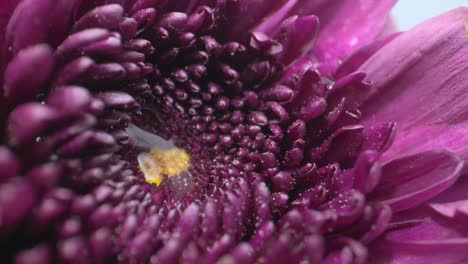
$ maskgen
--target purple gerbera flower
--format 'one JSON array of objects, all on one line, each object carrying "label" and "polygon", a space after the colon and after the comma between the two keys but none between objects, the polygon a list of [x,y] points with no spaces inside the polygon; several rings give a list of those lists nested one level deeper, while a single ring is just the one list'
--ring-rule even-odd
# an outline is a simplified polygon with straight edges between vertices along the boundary
[{"label": "purple gerbera flower", "polygon": [[468,8],[456,9],[404,33],[387,35],[388,13],[397,0],[1,0],[0,9],[0,263],[327,263],[460,263],[468,260],[468,188],[464,163],[468,158]]}]

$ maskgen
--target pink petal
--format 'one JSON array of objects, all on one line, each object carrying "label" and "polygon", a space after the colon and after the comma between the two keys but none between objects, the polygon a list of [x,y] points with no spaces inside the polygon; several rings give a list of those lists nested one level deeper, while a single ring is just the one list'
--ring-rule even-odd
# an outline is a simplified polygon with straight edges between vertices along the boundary
[{"label": "pink petal", "polygon": [[339,67],[335,75],[337,79],[345,76],[354,72],[373,55],[379,50],[387,44],[393,40],[402,33],[395,33],[388,36],[373,42],[371,44],[364,46],[355,52],[342,63]]},{"label": "pink petal", "polygon": [[292,13],[296,13],[300,15],[318,15],[321,27],[321,32],[313,52],[321,64],[321,71],[332,74],[338,67],[341,61],[348,57],[352,52],[369,43],[381,33],[387,20],[387,16],[393,6],[397,0],[338,0],[326,1],[322,0],[312,1],[307,1],[303,0],[298,3]]},{"label": "pink petal", "polygon": [[459,155],[464,159],[468,159],[468,125],[467,121],[468,113],[468,84],[468,41],[466,27],[468,12],[468,8],[459,8],[422,24],[410,31],[403,34],[380,50],[363,65],[359,70],[367,73],[366,80],[374,83],[374,87],[371,91],[366,102],[360,108],[363,114],[363,122],[366,126],[384,122],[397,122],[395,140],[390,149],[386,151],[382,159],[388,161],[403,154],[415,153],[426,150],[437,148],[447,148]]},{"label": "pink petal", "polygon": [[456,203],[434,204],[422,208],[416,213],[397,217],[399,222],[391,224],[392,228],[381,238],[371,244],[370,251],[370,258],[373,263],[423,264],[430,263],[460,263],[468,258],[468,233],[466,227],[466,221],[468,201],[460,201]]},{"label": "pink petal", "polygon": [[[283,6],[256,26],[254,30],[271,35],[277,28],[280,23],[288,16],[296,15],[299,17],[315,15],[319,18],[321,30],[316,46],[312,49],[314,58],[318,63],[322,72],[329,74],[333,74],[341,62],[356,50],[370,43],[378,36],[386,33],[385,27],[389,25],[387,15],[392,7],[396,2],[396,0],[316,0],[312,1],[302,0],[288,0]],[[310,38],[311,33],[302,35],[302,38]],[[279,1],[274,1],[276,5]],[[251,1],[255,3],[259,1]],[[310,31],[312,31],[312,25]]]},{"label": "pink petal", "polygon": [[276,31],[279,25],[286,19],[288,15],[292,15],[294,13],[290,13],[292,8],[294,8],[299,0],[288,0],[282,7],[267,18],[261,23],[256,26],[253,30],[254,31],[262,32],[268,35],[272,35],[272,33]]},{"label": "pink petal", "polygon": [[432,150],[396,159],[382,166],[382,175],[378,187],[369,195],[369,200],[375,200],[390,205],[395,212],[405,210],[416,206],[432,198],[448,188],[457,180],[463,167],[463,162],[459,157],[447,150]]},{"label": "pink petal", "polygon": [[445,203],[436,203],[430,204],[430,207],[438,213],[447,217],[453,218],[457,216],[457,214],[459,214],[468,215],[468,201],[463,200],[465,201],[460,201]]},{"label": "pink petal", "polygon": [[465,174],[460,177],[454,185],[439,195],[430,200],[432,201],[430,202],[439,203],[444,203],[457,201],[462,200],[468,200],[468,174]]}]

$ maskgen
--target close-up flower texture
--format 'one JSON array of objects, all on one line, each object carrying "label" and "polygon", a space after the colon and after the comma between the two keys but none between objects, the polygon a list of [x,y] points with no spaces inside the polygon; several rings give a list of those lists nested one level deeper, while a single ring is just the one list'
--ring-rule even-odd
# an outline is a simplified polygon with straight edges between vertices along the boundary
[{"label": "close-up flower texture", "polygon": [[397,0],[0,0],[0,263],[32,264],[179,263],[321,263],[326,264],[365,263],[466,263],[468,259],[468,170],[463,166],[468,154],[468,8],[458,8],[424,22],[405,32],[398,32],[389,13]]}]

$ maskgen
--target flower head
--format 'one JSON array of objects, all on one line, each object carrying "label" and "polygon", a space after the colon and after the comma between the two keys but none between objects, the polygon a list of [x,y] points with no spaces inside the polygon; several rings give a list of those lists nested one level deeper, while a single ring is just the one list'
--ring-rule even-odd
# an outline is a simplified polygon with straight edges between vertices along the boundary
[{"label": "flower head", "polygon": [[404,33],[381,36],[394,0],[375,1],[227,0],[170,1],[158,0],[19,0],[0,3],[0,240],[1,261],[19,263],[279,263],[364,263],[369,262],[426,263],[428,258],[456,262],[465,259],[466,229],[461,224],[466,215],[466,198],[461,192],[466,154],[466,86],[467,66],[466,9],[457,9]]}]

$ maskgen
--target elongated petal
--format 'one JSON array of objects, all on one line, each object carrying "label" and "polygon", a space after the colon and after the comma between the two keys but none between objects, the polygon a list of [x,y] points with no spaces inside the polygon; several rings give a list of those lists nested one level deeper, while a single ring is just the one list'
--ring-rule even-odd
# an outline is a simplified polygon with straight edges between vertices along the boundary
[{"label": "elongated petal", "polygon": [[15,103],[32,99],[36,94],[41,86],[46,82],[53,70],[54,62],[52,51],[48,45],[40,44],[22,50],[8,65],[5,72],[4,81],[5,79],[3,90],[3,94],[8,101]]},{"label": "elongated petal", "polygon": [[438,203],[444,203],[457,201],[462,200],[468,200],[468,174],[464,173],[457,181],[454,185],[439,195],[432,199],[431,198],[431,202]]},{"label": "elongated petal", "polygon": [[427,263],[460,263],[468,258],[468,234],[466,231],[466,222],[468,201],[461,201],[456,203],[434,204],[427,206],[415,214],[399,217],[398,222],[391,224],[395,227],[387,232],[383,238],[373,242],[370,251],[370,258],[376,263],[420,264]]},{"label": "elongated petal", "polygon": [[430,199],[450,187],[458,178],[463,167],[463,161],[451,152],[444,150],[433,150],[401,158],[391,161],[383,166],[381,180],[377,188],[371,194],[369,199],[382,202],[391,206],[394,211],[402,211],[416,206]]},{"label": "elongated petal", "polygon": [[468,156],[468,136],[466,132],[468,127],[468,109],[465,104],[468,100],[468,68],[467,64],[468,52],[468,39],[466,33],[466,24],[468,20],[468,8],[459,8],[431,20],[400,36],[380,50],[359,69],[368,73],[366,79],[374,83],[374,88],[371,92],[366,103],[361,107],[364,123],[370,125],[380,122],[396,121],[397,125],[397,130],[394,143],[384,155],[383,160],[390,160],[404,153],[414,153],[425,150],[437,148],[448,148],[456,153],[466,160]]},{"label": "elongated petal", "polygon": [[283,51],[280,55],[279,61],[286,65],[288,65],[309,51],[315,42],[319,32],[319,22],[316,16],[307,16],[305,17],[292,17],[284,21],[276,37],[283,46]]},{"label": "elongated petal", "polygon": [[[65,34],[68,29],[69,20],[76,0],[62,0],[58,1],[52,0],[41,1],[31,0],[23,0],[16,8],[8,24],[6,34],[6,44],[11,47],[11,51],[14,55],[23,48],[43,42],[50,44],[56,44],[63,39]],[[48,19],[39,19],[47,16]]]},{"label": "elongated petal", "polygon": [[361,48],[355,52],[342,63],[338,69],[336,73],[336,78],[340,78],[352,73],[355,71],[373,55],[379,50],[391,41],[397,37],[402,33],[395,33],[388,36],[373,42]]},{"label": "elongated petal", "polygon": [[270,35],[277,30],[278,26],[279,25],[285,20],[287,16],[291,14],[291,10],[295,7],[299,0],[287,0],[287,2],[278,10],[273,14],[267,18],[261,23],[257,25],[254,29],[254,31],[258,31]]},{"label": "elongated petal", "polygon": [[5,65],[5,58],[4,58],[7,54],[7,50],[5,46],[5,35],[7,26],[11,16],[14,10],[20,1],[21,0],[9,0],[5,1],[1,1],[0,4],[0,83],[2,80],[2,76]]},{"label": "elongated petal", "polygon": [[120,5],[114,4],[109,5],[101,6],[89,12],[79,19],[74,25],[72,30],[75,32],[85,29],[90,28],[97,27],[109,29],[112,29],[117,27],[122,18],[124,10]]},{"label": "elongated petal", "polygon": [[[232,24],[232,30],[228,34],[232,37],[237,37],[244,34],[251,29],[257,24],[259,23],[270,14],[275,11],[283,5],[288,0],[239,0],[239,11],[233,19]],[[227,0],[224,2],[235,2],[237,1],[231,0]]]},{"label": "elongated petal", "polygon": [[[358,1],[348,0],[336,0],[328,1],[318,0],[314,1],[300,0],[289,0],[284,6],[260,24],[254,29],[268,34],[273,31],[284,18],[290,15],[308,16],[314,15],[319,18],[321,31],[315,46],[312,50],[314,57],[318,62],[321,71],[327,74],[333,74],[344,59],[360,48],[372,42],[375,38],[383,33],[384,28],[388,23],[387,15],[392,7],[396,2],[396,0],[386,0],[382,1],[370,0],[362,0]],[[303,39],[311,34],[304,34]]]},{"label": "elongated petal", "polygon": [[387,17],[396,0],[360,0],[308,1],[304,0],[299,2],[293,12],[302,15],[318,15],[321,27],[321,31],[315,47],[313,51],[321,64],[321,71],[328,73],[333,73],[339,65],[340,61],[349,56],[352,52],[369,43],[380,34],[385,24]]}]

